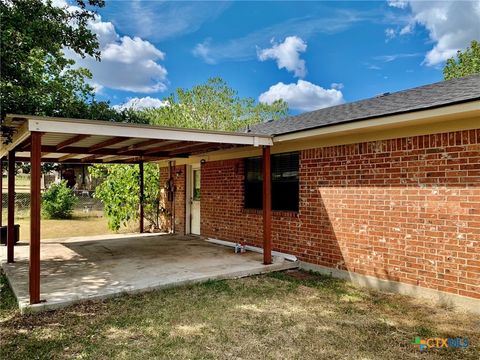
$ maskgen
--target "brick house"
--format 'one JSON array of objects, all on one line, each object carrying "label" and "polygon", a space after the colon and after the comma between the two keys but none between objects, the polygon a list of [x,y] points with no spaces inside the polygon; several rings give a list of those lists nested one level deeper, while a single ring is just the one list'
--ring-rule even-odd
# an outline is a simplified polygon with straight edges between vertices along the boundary
[{"label": "brick house", "polygon": [[[466,307],[478,307],[480,296],[480,75],[451,80],[306,113],[283,120],[256,125],[247,131],[273,136],[271,152],[272,204],[272,249],[294,255],[300,260],[301,266],[351,280],[359,284],[456,303]],[[261,149],[250,147],[226,149],[163,163],[161,174],[162,186],[171,177],[175,183],[175,197],[163,203],[173,213],[175,232],[197,234],[204,237],[262,246],[262,166]]]}]

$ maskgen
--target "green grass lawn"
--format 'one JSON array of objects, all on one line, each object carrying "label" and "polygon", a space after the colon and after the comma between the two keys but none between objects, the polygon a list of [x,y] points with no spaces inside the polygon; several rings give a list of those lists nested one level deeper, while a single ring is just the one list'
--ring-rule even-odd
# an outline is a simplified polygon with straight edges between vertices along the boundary
[{"label": "green grass lawn", "polygon": [[[2,276],[0,319],[0,357],[6,359],[177,359],[420,359],[478,359],[480,355],[480,317],[456,312],[440,307],[434,307],[405,296],[388,294],[357,288],[345,282],[314,274],[295,271],[226,281],[217,281],[130,296],[124,296],[99,302],[88,302],[53,312],[21,317],[15,307],[15,301]],[[421,353],[410,344],[415,336],[428,337],[467,337],[472,345],[465,349],[426,350]]]}]

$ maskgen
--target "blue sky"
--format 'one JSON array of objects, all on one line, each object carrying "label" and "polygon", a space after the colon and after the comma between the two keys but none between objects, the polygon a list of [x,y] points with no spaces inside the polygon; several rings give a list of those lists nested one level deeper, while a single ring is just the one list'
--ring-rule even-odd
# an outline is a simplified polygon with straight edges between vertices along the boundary
[{"label": "blue sky", "polygon": [[99,64],[90,59],[80,59],[70,54],[79,64],[92,70],[98,98],[110,101],[113,105],[158,106],[161,99],[173,92],[178,87],[189,88],[214,76],[221,76],[242,95],[268,102],[280,97],[285,99],[295,113],[370,97],[382,93],[405,89],[442,80],[443,61],[460,49],[464,49],[471,40],[480,38],[480,1],[405,1],[401,0],[365,2],[361,1],[345,2],[336,1],[318,2],[208,2],[108,1],[91,27],[98,35],[101,45],[103,62]]}]

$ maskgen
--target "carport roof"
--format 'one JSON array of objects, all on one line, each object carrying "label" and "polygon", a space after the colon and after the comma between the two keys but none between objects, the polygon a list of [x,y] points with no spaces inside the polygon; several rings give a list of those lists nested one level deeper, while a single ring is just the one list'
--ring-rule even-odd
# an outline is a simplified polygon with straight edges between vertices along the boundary
[{"label": "carport roof", "polygon": [[17,161],[30,161],[30,132],[42,132],[42,162],[75,163],[129,163],[155,161],[173,158],[181,158],[233,147],[273,145],[271,136],[248,133],[242,133],[218,131],[211,131],[144,125],[93,120],[61,118],[10,114],[6,118],[6,125],[13,128],[13,137],[11,142],[4,144],[7,135],[2,133],[0,157],[6,156],[8,151],[15,150]]}]

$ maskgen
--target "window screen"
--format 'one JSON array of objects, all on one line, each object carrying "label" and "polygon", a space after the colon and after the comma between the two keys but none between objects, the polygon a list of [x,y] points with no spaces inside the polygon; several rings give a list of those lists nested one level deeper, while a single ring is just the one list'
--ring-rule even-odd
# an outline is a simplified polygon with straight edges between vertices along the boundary
[{"label": "window screen", "polygon": [[[276,154],[271,156],[272,198],[272,210],[298,211],[299,195],[299,179],[298,175],[299,165],[299,153],[285,153],[283,154]],[[249,158],[245,160],[245,208],[262,209],[263,180],[262,171],[263,162],[261,157]]]}]

